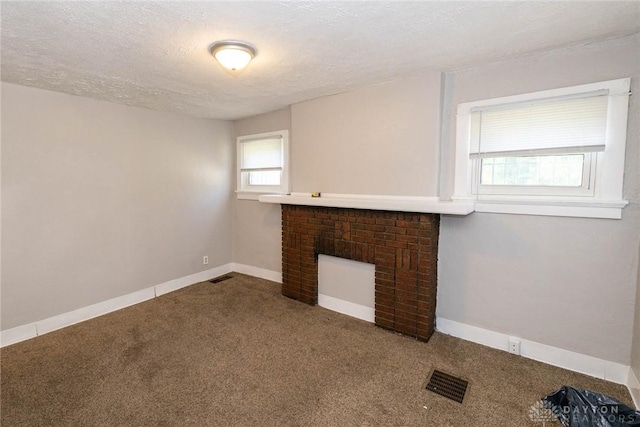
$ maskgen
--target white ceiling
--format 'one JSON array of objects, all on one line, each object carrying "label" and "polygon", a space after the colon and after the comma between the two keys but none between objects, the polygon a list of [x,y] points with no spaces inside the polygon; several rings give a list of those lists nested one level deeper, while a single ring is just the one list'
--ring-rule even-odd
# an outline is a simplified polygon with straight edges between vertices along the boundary
[{"label": "white ceiling", "polygon": [[[173,111],[203,117],[235,119],[273,110],[293,103],[392,79],[403,74],[423,69],[452,70],[532,52],[633,34],[640,32],[640,2],[453,2],[48,2],[3,2],[1,6],[2,80],[9,82],[166,111]],[[207,50],[211,43],[223,39],[241,39],[256,46],[259,54],[242,74],[233,77],[221,70]]]}]

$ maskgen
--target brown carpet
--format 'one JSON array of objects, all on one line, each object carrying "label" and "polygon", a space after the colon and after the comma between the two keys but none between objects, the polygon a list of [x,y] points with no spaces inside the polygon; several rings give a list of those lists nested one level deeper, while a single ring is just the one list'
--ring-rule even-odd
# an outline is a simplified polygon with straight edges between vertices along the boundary
[{"label": "brown carpet", "polygon": [[[586,388],[610,395],[630,404],[630,396],[624,387],[436,333],[427,344],[321,308],[308,306],[281,296],[279,284],[237,274],[234,278],[217,284],[205,282],[108,315],[2,349],[1,354],[1,425],[6,426],[298,426],[514,426],[543,425],[529,421],[528,408],[540,397],[564,385]],[[461,405],[423,389],[433,367],[470,380],[467,398]]]}]

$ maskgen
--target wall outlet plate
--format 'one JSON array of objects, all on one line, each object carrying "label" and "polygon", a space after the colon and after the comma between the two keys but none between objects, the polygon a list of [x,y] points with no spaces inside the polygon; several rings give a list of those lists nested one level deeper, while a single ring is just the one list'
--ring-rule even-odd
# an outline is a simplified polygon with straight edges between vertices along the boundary
[{"label": "wall outlet plate", "polygon": [[203,256],[203,265],[208,265],[209,261],[208,256]]},{"label": "wall outlet plate", "polygon": [[508,341],[508,352],[513,354],[520,355],[520,345],[521,343],[519,339],[513,338],[510,337]]}]

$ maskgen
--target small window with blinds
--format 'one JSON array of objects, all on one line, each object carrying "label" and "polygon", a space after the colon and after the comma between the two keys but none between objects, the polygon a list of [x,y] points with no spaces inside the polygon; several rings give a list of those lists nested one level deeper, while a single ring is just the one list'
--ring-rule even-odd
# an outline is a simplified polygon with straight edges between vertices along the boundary
[{"label": "small window with blinds", "polygon": [[238,193],[288,193],[288,131],[279,131],[262,134],[238,137],[237,141],[238,171]]},{"label": "small window with blinds", "polygon": [[464,103],[457,106],[454,200],[475,200],[475,211],[484,212],[602,218],[620,218],[622,209],[628,202],[623,199],[623,185],[630,87],[630,78],[612,80]]},{"label": "small window with blinds", "polygon": [[519,194],[592,196],[594,188],[596,153],[605,151],[608,97],[606,91],[594,92],[526,102],[473,108],[471,112],[470,158],[474,160],[474,191],[478,194]]}]

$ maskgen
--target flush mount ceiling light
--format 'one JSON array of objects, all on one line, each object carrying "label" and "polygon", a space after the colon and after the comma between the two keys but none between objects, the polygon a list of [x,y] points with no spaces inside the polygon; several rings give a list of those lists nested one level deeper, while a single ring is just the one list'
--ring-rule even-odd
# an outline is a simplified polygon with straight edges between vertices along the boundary
[{"label": "flush mount ceiling light", "polygon": [[244,69],[255,56],[256,52],[254,48],[248,44],[243,42],[231,40],[215,42],[211,47],[211,53],[221,66],[230,71],[234,72]]}]

